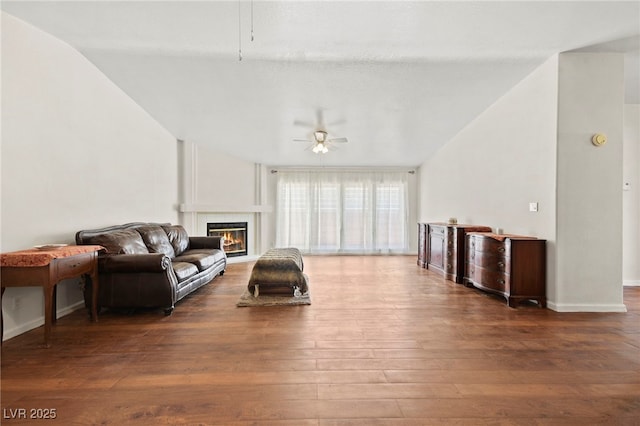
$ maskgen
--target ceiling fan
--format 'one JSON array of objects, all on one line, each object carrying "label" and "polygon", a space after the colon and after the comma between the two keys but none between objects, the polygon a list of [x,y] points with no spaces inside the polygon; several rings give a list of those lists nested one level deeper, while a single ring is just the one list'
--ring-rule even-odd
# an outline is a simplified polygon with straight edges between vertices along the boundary
[{"label": "ceiling fan", "polygon": [[304,142],[312,144],[308,147],[316,154],[321,153],[327,153],[329,150],[332,144],[339,143],[344,143],[348,142],[348,139],[344,137],[334,138],[328,138],[328,133],[323,130],[317,130],[313,132],[313,136],[314,140],[302,139],[294,139],[294,141],[299,142]]},{"label": "ceiling fan", "polygon": [[[349,141],[345,137],[333,138],[329,138],[324,122],[323,111],[322,109],[316,109],[316,125],[296,120],[293,124],[300,126],[310,127],[315,129],[312,134],[313,140],[307,139],[293,139],[297,142],[305,142],[311,145],[307,148],[317,154],[320,153],[326,153],[332,149],[337,149],[331,145],[338,143],[345,143]],[[332,124],[341,124],[341,122],[337,122]]]}]

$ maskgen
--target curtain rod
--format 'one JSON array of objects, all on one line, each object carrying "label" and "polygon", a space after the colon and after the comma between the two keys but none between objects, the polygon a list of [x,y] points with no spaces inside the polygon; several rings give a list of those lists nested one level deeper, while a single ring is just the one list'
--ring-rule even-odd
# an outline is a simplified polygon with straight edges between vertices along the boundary
[{"label": "curtain rod", "polygon": [[295,167],[287,168],[275,169],[271,169],[269,173],[274,174],[280,172],[307,172],[329,171],[350,172],[364,172],[368,173],[377,172],[400,172],[405,171],[410,174],[414,174],[417,172],[413,169],[407,170],[403,168],[373,168],[351,168],[329,167],[331,168],[323,167],[319,167],[315,168],[311,167],[307,168]]}]

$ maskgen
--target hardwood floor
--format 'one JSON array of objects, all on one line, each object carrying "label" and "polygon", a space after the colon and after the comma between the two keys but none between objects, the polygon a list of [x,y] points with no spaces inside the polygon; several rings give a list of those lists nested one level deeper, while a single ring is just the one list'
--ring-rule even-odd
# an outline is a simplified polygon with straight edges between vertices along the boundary
[{"label": "hardwood floor", "polygon": [[[4,342],[2,349],[2,424],[122,425],[127,424],[298,425],[336,426],[341,425],[640,425],[640,287],[624,288],[627,313],[559,313],[529,305],[512,310],[500,299],[443,279],[417,266],[414,256],[372,257],[306,257],[304,270],[310,277],[312,306],[236,308],[235,304],[246,285],[253,263],[230,264],[226,274],[180,302],[170,318],[155,310],[131,314],[103,312],[98,323],[90,323],[82,310],[57,320],[50,349],[41,348],[41,327]],[[20,409],[28,416],[55,409],[56,420],[19,419]]]}]

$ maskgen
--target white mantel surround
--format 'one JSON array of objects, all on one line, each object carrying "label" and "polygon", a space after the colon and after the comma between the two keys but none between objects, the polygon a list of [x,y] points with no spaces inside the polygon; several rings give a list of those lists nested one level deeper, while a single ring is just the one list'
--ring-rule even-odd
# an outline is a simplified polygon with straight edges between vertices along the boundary
[{"label": "white mantel surround", "polygon": [[179,211],[192,218],[193,227],[191,228],[190,235],[199,236],[207,236],[207,223],[234,222],[247,222],[247,237],[248,241],[247,248],[247,256],[228,257],[228,263],[233,263],[256,260],[261,253],[262,230],[261,225],[261,213],[273,211],[270,206],[237,206],[195,205],[182,204]]},{"label": "white mantel surround", "polygon": [[182,224],[191,236],[207,236],[207,223],[216,222],[247,222],[248,228],[247,256],[229,257],[229,263],[234,263],[255,260],[270,244],[266,235],[269,235],[269,220],[274,208],[266,203],[266,187],[263,183],[266,178],[265,166],[236,159],[219,152],[214,152],[193,142],[179,141],[179,146],[181,161],[180,180],[181,178],[179,211]]},{"label": "white mantel surround", "polygon": [[180,213],[193,212],[197,213],[202,212],[233,213],[252,213],[271,212],[273,211],[273,207],[269,205],[248,205],[242,206],[240,205],[236,206],[226,205],[204,204],[180,204]]}]

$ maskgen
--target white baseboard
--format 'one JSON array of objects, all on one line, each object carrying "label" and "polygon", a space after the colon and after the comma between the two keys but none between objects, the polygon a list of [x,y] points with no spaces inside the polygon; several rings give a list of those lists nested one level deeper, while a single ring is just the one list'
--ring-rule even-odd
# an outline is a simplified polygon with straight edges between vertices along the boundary
[{"label": "white baseboard", "polygon": [[640,286],[640,280],[624,280],[623,282],[623,286]]},{"label": "white baseboard", "polygon": [[[17,336],[26,332],[44,325],[44,315],[41,316],[30,321],[19,325],[13,328],[4,330],[3,341],[5,341],[13,337]],[[84,301],[80,301],[74,304],[60,309],[56,311],[56,317],[60,318],[73,312],[80,309],[85,309]]]},{"label": "white baseboard", "polygon": [[619,312],[623,313],[628,311],[624,304],[570,304],[560,303],[560,304],[548,301],[547,302],[547,307],[552,310],[558,312]]}]

